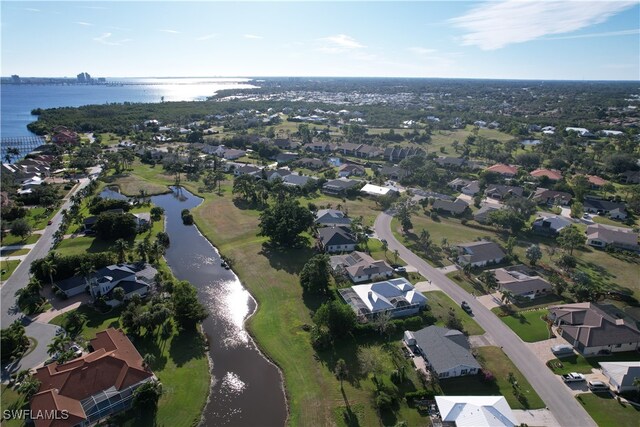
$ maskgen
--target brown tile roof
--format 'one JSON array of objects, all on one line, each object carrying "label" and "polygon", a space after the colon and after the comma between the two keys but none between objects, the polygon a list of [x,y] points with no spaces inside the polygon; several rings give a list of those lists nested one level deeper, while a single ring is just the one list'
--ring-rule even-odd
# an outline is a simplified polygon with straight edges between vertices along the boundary
[{"label": "brown tile roof", "polygon": [[[36,419],[35,424],[39,427],[69,427],[77,425],[86,419],[85,414],[79,401],[58,394],[56,390],[51,389],[38,393],[33,396],[31,403],[32,410],[36,410],[44,408],[49,411],[56,410],[56,416],[48,418],[58,418],[56,419]],[[64,411],[68,412],[68,418],[64,420]]]},{"label": "brown tile roof", "polygon": [[562,175],[560,171],[553,169],[536,169],[530,173],[531,176],[536,177],[541,177],[545,176],[552,180],[560,180],[562,179]]},{"label": "brown tile roof", "polygon": [[498,163],[486,169],[486,170],[504,175],[516,175],[517,173],[517,167],[515,166],[503,164]]},{"label": "brown tile roof", "polygon": [[[76,410],[81,401],[101,391],[114,387],[118,390],[131,386],[152,376],[152,372],[145,370],[142,358],[129,339],[119,330],[111,328],[98,333],[91,343],[95,351],[64,364],[55,363],[38,369],[35,376],[41,383],[37,400],[35,396],[31,403],[31,410],[39,410],[66,409],[71,413]],[[53,401],[46,396],[47,391],[56,396]],[[45,423],[40,423],[36,420],[36,427],[52,425]]]},{"label": "brown tile roof", "polygon": [[608,183],[609,182],[599,176],[589,175],[585,175],[590,184],[600,187],[601,186]]}]

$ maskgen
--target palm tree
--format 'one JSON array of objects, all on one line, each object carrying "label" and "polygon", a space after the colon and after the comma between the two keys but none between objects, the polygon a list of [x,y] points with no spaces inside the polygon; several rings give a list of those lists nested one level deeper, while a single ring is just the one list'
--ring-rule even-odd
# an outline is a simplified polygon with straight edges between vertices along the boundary
[{"label": "palm tree", "polygon": [[52,356],[58,353],[62,353],[66,350],[67,346],[71,344],[71,338],[65,334],[56,335],[51,343],[47,346],[47,355]]},{"label": "palm tree", "polygon": [[143,241],[139,242],[136,246],[136,251],[139,256],[141,260],[146,262],[147,260],[148,255],[151,249],[151,246],[147,237]]},{"label": "palm tree", "polygon": [[343,381],[348,375],[348,371],[345,360],[343,359],[339,359],[336,363],[334,370],[334,372],[336,376],[340,381],[340,386],[342,390],[343,387]]},{"label": "palm tree", "polygon": [[501,301],[504,305],[509,306],[511,301],[511,300],[514,296],[512,292],[507,290],[502,290]]},{"label": "palm tree", "polygon": [[473,267],[471,263],[466,263],[463,267],[463,272],[465,275],[466,276],[470,278]]},{"label": "palm tree", "polygon": [[57,267],[57,265],[52,258],[46,258],[43,262],[42,267],[46,274],[48,275],[50,279],[50,283],[53,287],[54,284],[53,277],[53,275],[57,273],[56,265]]},{"label": "palm tree", "polygon": [[88,261],[83,261],[79,266],[76,271],[79,274],[85,278],[86,285],[90,287],[91,286],[90,279],[93,272],[95,272],[95,269],[92,263]]},{"label": "palm tree", "polygon": [[396,264],[398,263],[399,253],[399,252],[396,248],[393,252],[394,258],[394,263]]},{"label": "palm tree", "polygon": [[386,240],[382,240],[381,242],[382,246],[382,249],[384,253],[385,258],[386,258],[388,249],[388,242]]},{"label": "palm tree", "polygon": [[153,354],[149,353],[147,353],[143,358],[143,366],[148,369],[151,365],[155,363],[156,358]]},{"label": "palm tree", "polygon": [[127,252],[130,248],[130,243],[125,240],[121,238],[115,241],[113,246],[114,252],[116,252],[118,260],[118,263],[124,263],[126,256]]}]

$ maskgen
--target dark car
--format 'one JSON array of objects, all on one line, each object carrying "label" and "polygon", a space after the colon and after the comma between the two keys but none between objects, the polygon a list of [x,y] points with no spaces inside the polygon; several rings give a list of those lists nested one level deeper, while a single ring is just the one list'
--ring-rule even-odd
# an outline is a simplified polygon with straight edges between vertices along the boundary
[{"label": "dark car", "polygon": [[47,224],[48,225],[52,225],[53,221],[51,220],[49,220]]},{"label": "dark car", "polygon": [[466,301],[462,301],[461,306],[462,309],[469,314],[473,313],[471,308]]}]

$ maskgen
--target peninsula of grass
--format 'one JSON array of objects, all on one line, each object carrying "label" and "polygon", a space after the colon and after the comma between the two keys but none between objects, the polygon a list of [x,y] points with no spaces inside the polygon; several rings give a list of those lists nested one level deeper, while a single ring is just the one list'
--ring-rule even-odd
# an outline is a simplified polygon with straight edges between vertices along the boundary
[{"label": "peninsula of grass", "polygon": [[576,398],[587,412],[600,427],[608,427],[631,426],[637,425],[640,417],[640,407],[625,403],[616,399],[609,393],[587,393],[576,396]]},{"label": "peninsula of grass", "polygon": [[[487,383],[480,380],[480,376],[467,376],[449,379],[441,380],[440,387],[444,395],[503,395],[512,409],[538,409],[546,407],[544,403],[526,379],[501,349],[497,347],[481,347],[474,350],[478,353],[477,359],[483,368],[491,372],[495,376],[495,381]],[[526,400],[518,400],[514,394],[512,385],[509,381],[509,372],[513,374],[520,390]]]},{"label": "peninsula of grass", "polygon": [[545,340],[550,338],[548,326],[546,322],[541,318],[549,312],[545,309],[520,312],[514,312],[510,314],[505,313],[501,307],[496,307],[491,310],[525,342],[535,342]]},{"label": "peninsula of grass", "polygon": [[468,314],[458,305],[442,291],[431,291],[423,293],[428,298],[428,303],[432,315],[438,319],[436,324],[444,327],[449,316],[449,311],[453,310],[457,318],[461,320],[465,332],[469,335],[481,335],[486,332],[479,326],[472,317]]},{"label": "peninsula of grass", "polygon": [[575,353],[571,355],[553,359],[547,362],[547,365],[555,374],[560,375],[576,372],[586,374],[591,373],[593,369],[599,369],[599,362],[640,361],[640,353],[633,351],[630,352],[625,352],[613,353],[609,355],[601,356],[585,357]]}]

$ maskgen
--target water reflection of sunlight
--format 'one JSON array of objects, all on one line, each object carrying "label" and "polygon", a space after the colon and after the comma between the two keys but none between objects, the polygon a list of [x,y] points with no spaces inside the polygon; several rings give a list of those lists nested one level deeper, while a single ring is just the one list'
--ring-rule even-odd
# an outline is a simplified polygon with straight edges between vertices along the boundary
[{"label": "water reflection of sunlight", "polygon": [[249,346],[249,336],[245,329],[243,324],[245,319],[249,314],[250,306],[250,296],[247,290],[243,288],[238,279],[214,284],[208,287],[208,299],[210,310],[215,310],[216,316],[224,321],[225,332],[223,335],[222,344],[227,348],[232,348],[242,345]]},{"label": "water reflection of sunlight", "polygon": [[232,372],[227,372],[224,377],[221,384],[221,390],[224,394],[226,392],[232,394],[239,394],[246,388],[246,384],[238,377],[238,375]]}]

